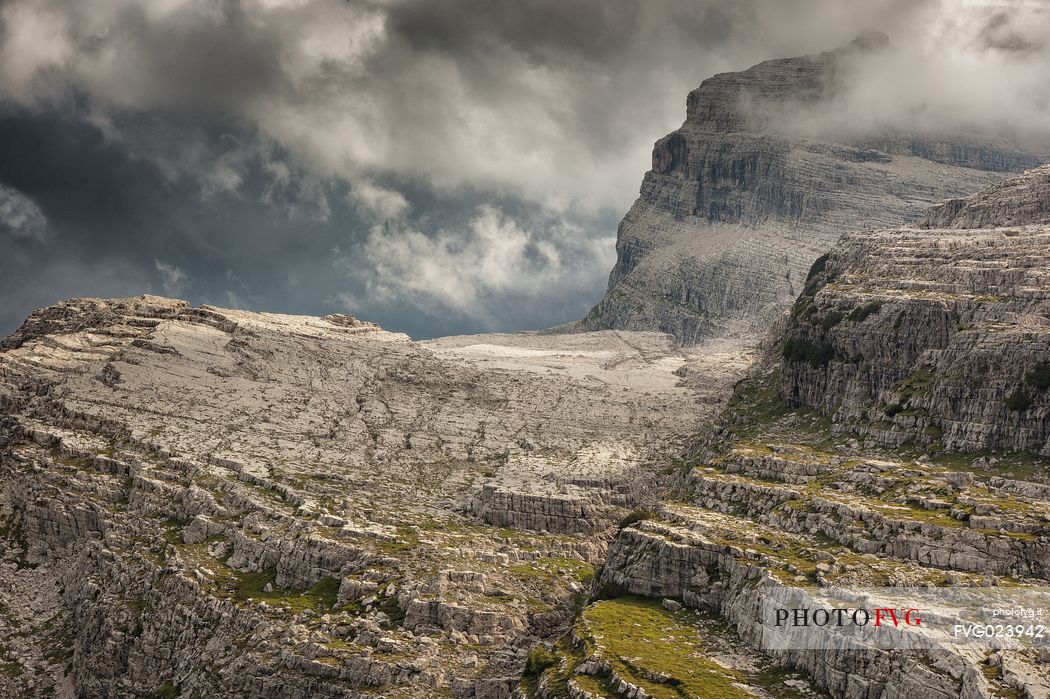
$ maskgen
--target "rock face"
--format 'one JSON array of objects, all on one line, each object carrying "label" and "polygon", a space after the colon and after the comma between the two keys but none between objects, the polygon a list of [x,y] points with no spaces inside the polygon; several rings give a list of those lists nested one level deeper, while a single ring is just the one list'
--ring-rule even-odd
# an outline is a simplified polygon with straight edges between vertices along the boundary
[{"label": "rock face", "polygon": [[809,265],[845,232],[904,224],[917,218],[928,205],[970,193],[1042,161],[1002,141],[959,134],[947,137],[914,133],[869,133],[802,135],[787,116],[801,109],[819,111],[850,78],[849,66],[868,52],[888,50],[885,36],[869,35],[842,49],[818,55],[768,61],[741,72],[715,75],[689,94],[685,124],[655,144],[652,169],[643,178],[640,195],[619,226],[616,261],[605,296],[582,323],[585,328],[660,329],[688,345],[707,337],[762,332],[801,291]]},{"label": "rock face", "polygon": [[954,199],[930,208],[918,222],[916,227],[928,229],[967,229],[998,228],[1036,224],[1050,224],[1050,170],[1044,167],[1031,170],[1020,176],[1010,178],[986,190],[965,198]]},{"label": "rock face", "polygon": [[[815,603],[801,586],[787,585],[769,570],[769,560],[743,542],[731,546],[719,541],[715,533],[718,521],[708,521],[705,526],[680,516],[672,523],[647,523],[625,530],[610,549],[603,581],[641,595],[681,598],[687,607],[712,611],[732,624],[740,638],[754,646],[767,645],[771,628],[763,608],[765,600],[773,599],[788,608],[804,608]],[[865,638],[852,635],[836,639],[834,629],[810,626],[793,629],[795,636],[784,649],[763,648],[777,663],[803,671],[808,679],[835,697],[935,697],[943,699],[990,697],[1001,691],[1002,684],[989,681],[973,658],[946,647],[934,647],[924,654],[882,650]],[[1040,692],[1042,684],[1033,672],[1030,687]]]},{"label": "rock face", "polygon": [[1050,454],[1050,168],[1041,167],[964,199],[952,200],[929,210],[914,229],[898,229],[849,235],[815,265],[805,291],[795,305],[784,338],[779,390],[790,405],[814,407],[832,418],[838,430],[858,432],[884,445],[912,443],[953,451],[1010,450]]},{"label": "rock face", "polygon": [[[716,678],[733,678],[746,695],[765,696],[763,684],[722,658],[744,656],[703,621],[705,613],[730,624],[733,638],[761,651],[761,660],[802,675],[804,682],[790,685],[804,696],[814,686],[844,698],[935,698],[1050,697],[1050,675],[1044,653],[1033,648],[969,647],[952,640],[946,608],[945,598],[968,599],[996,608],[1012,595],[1039,609],[1050,575],[1050,467],[1047,450],[1050,382],[1050,266],[1050,166],[1001,182],[973,196],[936,205],[913,227],[850,234],[813,265],[791,313],[776,325],[763,360],[734,389],[734,397],[716,428],[703,435],[673,500],[623,521],[593,589],[598,600],[583,611],[569,642],[553,649],[555,660],[537,678],[538,696],[659,696],[671,684],[685,696],[723,696]],[[777,628],[769,611],[820,608],[822,599],[872,602],[887,594],[902,594],[910,607],[931,610],[925,631],[894,631],[894,643],[883,646],[878,633],[839,632],[832,626],[805,624]],[[692,627],[702,630],[689,658],[674,659],[674,647],[689,646],[672,614],[693,611]],[[644,615],[623,601],[626,593],[653,599]],[[615,626],[602,626],[603,612],[612,607],[620,617]],[[698,677],[701,658],[710,658],[709,676]]]},{"label": "rock face", "polygon": [[[920,641],[906,653],[854,634],[841,638],[830,629],[804,625],[777,632],[768,615],[768,599],[790,608],[815,606],[814,597],[857,588],[863,591],[912,588],[980,597],[984,587],[994,605],[1012,590],[1028,601],[1042,598],[1050,572],[1050,312],[1050,166],[1043,166],[964,198],[933,207],[916,226],[850,234],[812,265],[804,290],[768,345],[768,354],[737,387],[721,424],[701,441],[678,497],[622,528],[609,550],[595,591],[646,596],[717,615],[731,624],[737,635],[781,666],[799,671],[836,697],[941,697],[1050,696],[1050,671],[1034,649],[965,648],[954,643]],[[643,651],[625,668],[600,657],[590,662],[610,681],[643,684],[651,659]],[[585,639],[574,648],[586,655],[595,642]]]},{"label": "rock face", "polygon": [[[423,345],[348,316],[310,317],[247,313],[148,296],[117,300],[77,299],[35,312],[0,348],[0,635],[19,639],[1,645],[0,695],[337,697],[406,696],[508,697],[518,681],[529,647],[568,628],[575,599],[605,552],[611,524],[652,494],[632,484],[651,481],[670,461],[683,416],[698,430],[748,363],[740,349],[710,356],[683,354],[665,334],[608,332],[565,336],[518,335],[447,338]],[[691,371],[704,373],[705,387],[681,378]]]}]

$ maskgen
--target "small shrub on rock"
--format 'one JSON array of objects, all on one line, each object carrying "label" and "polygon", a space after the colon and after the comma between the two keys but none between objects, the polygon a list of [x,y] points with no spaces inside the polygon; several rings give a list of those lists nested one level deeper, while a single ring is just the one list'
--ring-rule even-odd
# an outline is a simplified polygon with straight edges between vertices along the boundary
[{"label": "small shrub on rock", "polygon": [[1044,362],[1039,362],[1030,370],[1026,376],[1026,383],[1040,391],[1044,391],[1050,388],[1050,363]]},{"label": "small shrub on rock", "polygon": [[1012,392],[1005,400],[1005,404],[1008,409],[1015,412],[1022,412],[1028,409],[1032,404],[1032,399],[1023,389],[1019,387]]},{"label": "small shrub on rock", "polygon": [[619,531],[638,522],[655,517],[655,513],[650,510],[644,509],[635,509],[622,518],[618,526]]},{"label": "small shrub on rock", "polygon": [[836,326],[845,318],[844,314],[838,311],[832,311],[825,315],[821,323],[821,327],[825,332]]},{"label": "small shrub on rock", "polygon": [[830,257],[830,252],[822,255],[815,260],[811,267],[807,276],[807,281],[824,271],[826,264]]},{"label": "small shrub on rock", "polygon": [[848,319],[852,322],[859,323],[864,321],[871,315],[876,313],[883,307],[881,302],[876,301],[856,308],[850,313]]},{"label": "small shrub on rock", "polygon": [[557,657],[548,649],[542,645],[538,645],[528,652],[524,673],[525,677],[537,677],[546,669],[554,665],[557,661]]},{"label": "small shrub on rock", "polygon": [[826,366],[834,356],[834,349],[830,344],[813,342],[803,338],[786,340],[783,347],[783,358],[790,362],[798,362],[805,361],[815,367],[820,366]]}]

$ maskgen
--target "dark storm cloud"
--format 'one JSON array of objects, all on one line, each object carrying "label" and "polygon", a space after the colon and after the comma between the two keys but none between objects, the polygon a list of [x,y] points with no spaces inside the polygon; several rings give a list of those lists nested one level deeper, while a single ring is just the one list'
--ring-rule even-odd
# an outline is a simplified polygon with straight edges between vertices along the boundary
[{"label": "dark storm cloud", "polygon": [[[318,220],[316,202],[301,191],[304,176],[293,176],[290,192],[274,183],[263,162],[250,161],[239,166],[237,192],[210,191],[209,179],[216,166],[200,178],[173,177],[154,161],[133,156],[120,144],[108,143],[95,126],[54,114],[0,113],[0,151],[7,156],[0,161],[0,180],[47,215],[43,239],[30,238],[18,241],[18,254],[0,260],[4,289],[6,323],[13,323],[29,309],[68,295],[109,295],[148,292],[189,293],[197,299],[229,304],[265,302],[255,289],[266,288],[279,294],[294,286],[288,278],[300,255],[322,259],[341,231],[326,229],[323,218]],[[221,160],[223,137],[215,137],[214,155]]]},{"label": "dark storm cloud", "polygon": [[[152,291],[223,305],[312,313],[347,310],[419,336],[493,328],[540,327],[580,317],[600,295],[613,258],[615,223],[634,198],[654,140],[682,122],[686,93],[714,72],[742,69],[762,59],[830,49],[870,26],[888,31],[907,58],[870,71],[864,81],[886,94],[849,93],[838,107],[843,114],[869,115],[868,101],[878,98],[883,121],[912,114],[924,95],[983,121],[1012,111],[1030,122],[1046,93],[1030,79],[1045,68],[1045,3],[997,3],[989,9],[948,1],[710,0],[697,2],[519,1],[155,0],[9,0],[0,4],[0,242],[8,252],[0,260],[0,333],[6,333],[31,309],[70,295],[118,295]],[[959,100],[959,66],[995,99]],[[933,46],[937,60],[922,60],[921,49]]]}]

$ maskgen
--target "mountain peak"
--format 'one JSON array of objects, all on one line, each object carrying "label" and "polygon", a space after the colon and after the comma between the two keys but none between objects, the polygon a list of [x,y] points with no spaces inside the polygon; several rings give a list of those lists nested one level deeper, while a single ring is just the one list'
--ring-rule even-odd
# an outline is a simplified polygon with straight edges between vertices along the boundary
[{"label": "mountain peak", "polygon": [[910,224],[934,204],[981,190],[1000,181],[1006,174],[1043,164],[1046,157],[1020,150],[1004,138],[955,133],[932,134],[852,125],[844,129],[807,122],[803,115],[818,114],[848,79],[840,59],[859,50],[874,51],[890,46],[887,35],[869,30],[844,47],[817,55],[770,60],[739,72],[714,75],[689,94],[684,125],[655,143],[651,170],[644,176],[639,197],[619,226],[616,263],[605,296],[582,323],[585,328],[660,329],[688,345],[716,335],[758,333],[783,312],[802,288],[810,264],[846,232]]}]

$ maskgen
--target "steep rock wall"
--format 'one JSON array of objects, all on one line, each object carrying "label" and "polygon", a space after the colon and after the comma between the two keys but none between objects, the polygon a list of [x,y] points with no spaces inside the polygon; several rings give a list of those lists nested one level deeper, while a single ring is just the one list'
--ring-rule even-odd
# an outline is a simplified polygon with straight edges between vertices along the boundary
[{"label": "steep rock wall", "polygon": [[881,133],[804,135],[784,117],[800,109],[818,109],[850,80],[847,64],[868,52],[888,50],[886,37],[870,34],[839,50],[818,55],[768,61],[744,71],[713,76],[688,96],[686,122],[678,129],[655,143],[651,170],[644,176],[639,196],[618,227],[616,260],[605,296],[580,325],[585,328],[660,329],[688,345],[714,335],[761,333],[802,289],[809,265],[845,232],[904,224],[917,218],[928,205],[969,193],[1001,179],[1002,175],[1040,164],[1040,156],[1023,152],[1006,140],[962,134]]},{"label": "steep rock wall", "polygon": [[791,406],[810,406],[832,416],[839,428],[859,431],[882,443],[898,445],[908,442],[936,445],[955,452],[994,449],[1050,453],[1050,276],[1047,265],[1050,260],[1050,168],[1042,167],[971,197],[931,208],[916,228],[849,235],[815,266],[807,286],[795,305],[782,344],[780,392]]}]

